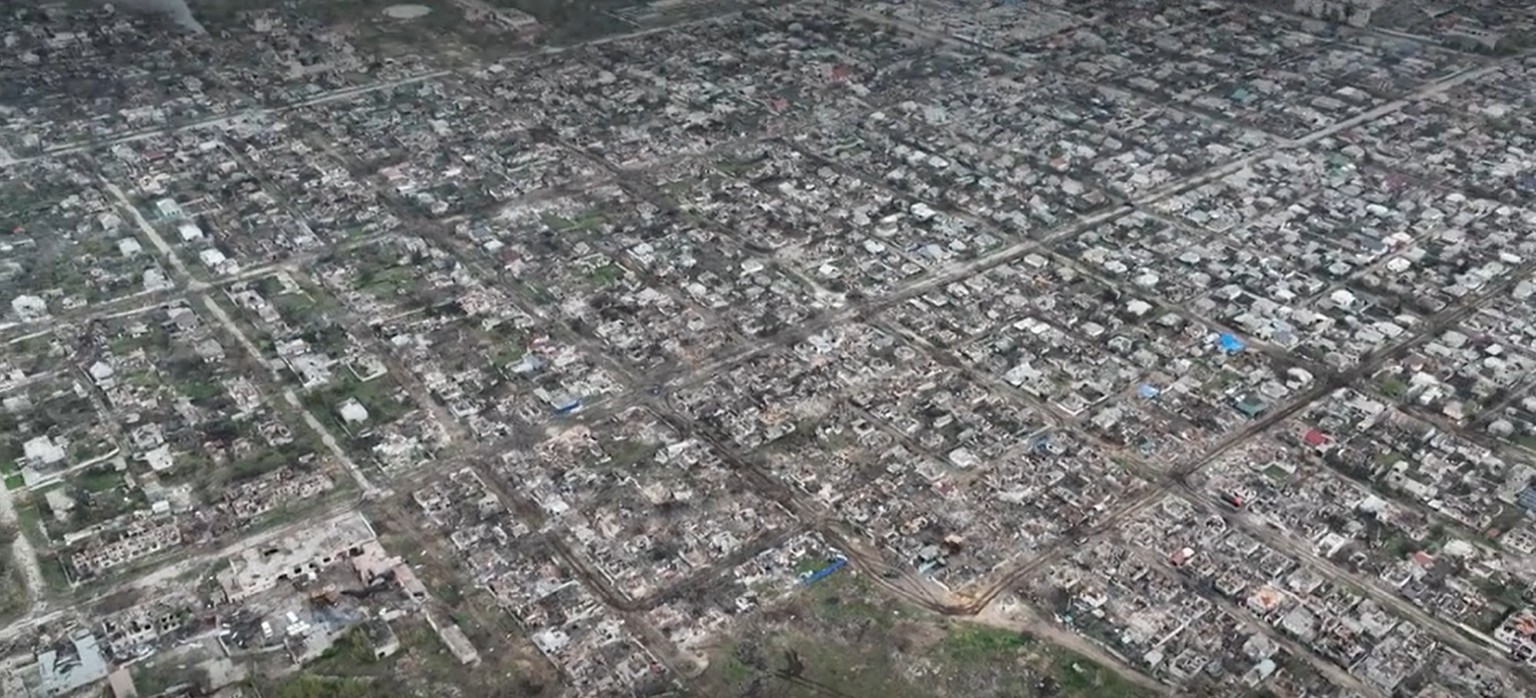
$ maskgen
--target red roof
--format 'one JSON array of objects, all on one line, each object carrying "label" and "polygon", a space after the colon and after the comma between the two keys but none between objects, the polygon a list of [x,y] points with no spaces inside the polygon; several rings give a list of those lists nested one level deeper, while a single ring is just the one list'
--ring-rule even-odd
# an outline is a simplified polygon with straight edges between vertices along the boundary
[{"label": "red roof", "polygon": [[1314,428],[1309,430],[1303,435],[1303,440],[1307,445],[1315,447],[1325,444],[1328,440],[1328,436],[1319,430]]}]

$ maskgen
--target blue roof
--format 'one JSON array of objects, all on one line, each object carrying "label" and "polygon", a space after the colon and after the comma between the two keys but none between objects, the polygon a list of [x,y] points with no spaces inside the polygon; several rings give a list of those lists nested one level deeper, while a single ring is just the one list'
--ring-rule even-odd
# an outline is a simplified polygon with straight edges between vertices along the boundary
[{"label": "blue roof", "polygon": [[1221,350],[1230,353],[1234,353],[1242,351],[1246,346],[1244,342],[1234,334],[1228,333],[1221,333],[1218,338],[1218,344]]},{"label": "blue roof", "polygon": [[1140,397],[1147,399],[1151,399],[1157,396],[1160,392],[1156,387],[1149,384],[1143,384],[1138,387],[1137,392]]},{"label": "blue roof", "polygon": [[1518,500],[1520,506],[1528,511],[1536,511],[1536,487],[1528,487],[1519,495]]}]

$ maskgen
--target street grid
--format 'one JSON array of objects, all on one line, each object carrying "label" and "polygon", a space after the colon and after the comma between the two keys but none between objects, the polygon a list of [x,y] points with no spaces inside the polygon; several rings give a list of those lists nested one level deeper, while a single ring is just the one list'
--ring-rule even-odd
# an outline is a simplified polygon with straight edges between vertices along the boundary
[{"label": "street grid", "polygon": [[[1330,577],[1350,583],[1383,607],[1409,619],[1440,642],[1512,672],[1530,671],[1441,620],[1239,511],[1192,483],[1204,467],[1281,425],[1339,389],[1363,384],[1381,368],[1463,322],[1536,272],[1536,262],[1522,262],[1501,279],[1428,315],[1407,334],[1342,368],[1297,355],[1280,346],[1253,340],[1252,352],[1308,367],[1316,382],[1255,420],[1171,464],[1107,442],[1081,427],[1086,416],[1067,413],[954,356],[891,319],[892,309],[937,289],[979,277],[1031,255],[1042,255],[1102,285],[1216,332],[1234,331],[1224,322],[1174,300],[1152,297],[1124,281],[1102,275],[1061,248],[1083,235],[1129,215],[1151,215],[1193,235],[1219,237],[1157,212],[1157,204],[1283,152],[1301,153],[1324,139],[1423,103],[1524,59],[1476,59],[1473,66],[1415,87],[1411,92],[1329,125],[1300,134],[1267,134],[1269,144],[1075,219],[1036,238],[999,232],[1000,247],[890,287],[889,292],[832,306],[803,322],[735,347],[700,365],[650,375],[615,357],[603,341],[514,291],[519,307],[620,380],[622,392],[588,408],[571,421],[588,426],[637,408],[653,415],[677,433],[705,441],[740,481],[793,516],[794,526],[758,538],[676,584],[637,600],[629,598],[560,531],[546,532],[541,540],[581,575],[584,584],[650,643],[667,644],[647,623],[645,612],[692,589],[709,586],[736,564],[802,533],[817,532],[892,596],[947,616],[985,616],[1020,584],[1092,541],[1116,534],[1122,525],[1175,495],[1220,516],[1229,524]],[[1108,454],[1147,484],[1136,496],[1114,503],[1093,522],[1072,523],[1053,543],[1006,563],[970,588],[941,588],[869,541],[835,511],[807,497],[765,467],[760,457],[678,409],[673,397],[768,354],[795,348],[807,339],[852,323],[865,324],[887,333],[971,381],[987,386],[1043,416],[1042,430],[1067,430]],[[537,517],[540,507],[494,470],[498,455],[527,445],[525,435],[477,443],[406,366],[369,331],[367,319],[343,309],[340,323],[375,347],[420,408],[448,432],[449,453],[404,474],[377,473],[355,459],[277,375],[277,365],[265,379],[303,418],[354,482],[363,503],[410,492],[414,486],[468,466],[518,510]],[[183,255],[166,242],[121,188],[131,182],[100,182],[169,265],[178,287],[90,307],[13,327],[7,333],[16,340],[142,308],[184,302],[204,310],[254,361],[268,363],[247,329],[232,317],[221,290],[239,281],[285,271],[304,281],[310,263],[393,237],[395,233],[375,233],[205,281],[196,279]],[[611,161],[598,151],[557,136],[547,142],[597,166],[631,197],[669,212],[677,207],[653,181],[654,170],[756,143],[781,143],[822,165],[900,197],[904,193],[802,145],[789,136],[828,118],[820,112],[782,122],[768,131],[639,168]],[[243,119],[258,119],[448,77],[450,71],[436,71],[385,82],[346,88],[285,107],[200,120],[178,128],[203,132]],[[446,222],[423,218],[409,221],[423,238],[450,252],[473,275],[492,284],[509,282]],[[1008,54],[879,12],[849,7],[852,16],[959,46],[983,48],[1009,68],[1004,78],[1020,80],[1052,70],[1018,61]],[[75,612],[47,602],[28,537],[18,536],[12,553],[26,564],[33,604],[26,617],[3,631],[8,638]],[[113,147],[163,135],[159,130],[55,149],[47,154],[15,159],[4,166],[19,167],[48,158],[90,158]],[[1368,695],[1382,695],[1299,644],[1291,648],[1336,681]],[[286,532],[361,503],[344,496],[281,528]],[[995,229],[989,218],[957,206],[945,210],[985,231]],[[751,232],[701,220],[700,226],[740,242],[750,242]],[[247,540],[177,562],[179,567],[216,560]],[[99,591],[98,599],[124,586],[145,588],[164,577],[154,575]],[[690,672],[664,646],[656,653],[683,676]],[[879,105],[837,118],[848,123],[893,105]],[[786,271],[814,289],[821,284],[788,265]],[[1338,38],[1313,50],[1328,50],[1345,42]],[[1132,672],[1108,652],[1094,653]],[[972,87],[964,80],[945,89],[953,92]],[[925,448],[895,431],[917,453]],[[1227,122],[1233,129],[1255,130],[1250,124]],[[0,503],[11,509],[8,493]]]}]

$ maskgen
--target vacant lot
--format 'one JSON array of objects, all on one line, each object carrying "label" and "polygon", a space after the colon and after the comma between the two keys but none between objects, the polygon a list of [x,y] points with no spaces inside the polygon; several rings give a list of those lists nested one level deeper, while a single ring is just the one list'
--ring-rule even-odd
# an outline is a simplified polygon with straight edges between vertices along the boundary
[{"label": "vacant lot", "polygon": [[806,588],[793,602],[758,615],[733,638],[712,650],[710,668],[695,682],[696,694],[734,698],[795,698],[821,696],[849,698],[1014,698],[1057,696],[1067,698],[1136,698],[1153,695],[1092,661],[1026,634],[940,617],[880,597],[866,580],[853,573],[840,573]]}]

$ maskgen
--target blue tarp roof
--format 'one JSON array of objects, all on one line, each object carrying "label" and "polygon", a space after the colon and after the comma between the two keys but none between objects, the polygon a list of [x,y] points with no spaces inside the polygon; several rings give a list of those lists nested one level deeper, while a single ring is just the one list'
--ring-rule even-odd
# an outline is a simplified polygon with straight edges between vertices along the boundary
[{"label": "blue tarp roof", "polygon": [[1246,345],[1240,338],[1230,333],[1221,333],[1218,338],[1218,344],[1221,350],[1230,353],[1234,353],[1242,351]]}]

